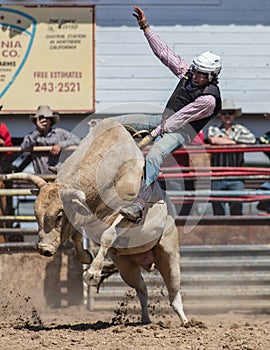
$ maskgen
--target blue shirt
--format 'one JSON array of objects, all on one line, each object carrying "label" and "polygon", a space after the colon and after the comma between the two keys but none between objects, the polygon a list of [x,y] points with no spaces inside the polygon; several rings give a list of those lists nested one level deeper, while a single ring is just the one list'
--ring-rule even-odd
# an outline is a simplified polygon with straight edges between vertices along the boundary
[{"label": "blue shirt", "polygon": [[[66,130],[61,128],[52,128],[46,136],[42,135],[38,130],[35,130],[29,134],[25,136],[23,141],[21,147],[23,151],[31,151],[34,146],[52,146],[58,143],[63,149],[69,146],[74,145],[79,145],[81,140],[77,136]],[[32,160],[35,173],[40,173],[45,174],[50,172],[48,169],[49,166],[57,166],[59,162],[59,158],[61,153],[57,155],[54,155],[48,152],[31,152]]]}]

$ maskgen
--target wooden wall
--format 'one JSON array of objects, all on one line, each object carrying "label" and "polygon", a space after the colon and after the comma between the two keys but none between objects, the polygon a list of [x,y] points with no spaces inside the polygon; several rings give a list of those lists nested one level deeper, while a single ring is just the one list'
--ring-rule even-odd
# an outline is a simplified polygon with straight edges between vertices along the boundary
[{"label": "wooden wall", "polygon": [[[170,0],[166,1],[158,0],[141,0],[135,3],[144,9],[151,27],[178,53],[183,56],[186,60],[191,61],[193,56],[206,50],[212,50],[220,55],[223,61],[223,67],[220,77],[220,85],[223,98],[233,98],[238,106],[242,108],[245,114],[257,114],[270,113],[270,21],[269,17],[270,5],[269,0]],[[149,48],[143,34],[139,29],[132,13],[135,2],[130,0],[82,0],[65,2],[58,0],[39,1],[39,5],[46,4],[57,6],[70,5],[95,5],[96,29],[96,77],[95,81],[96,91],[96,111],[100,112],[107,108],[120,105],[120,111],[129,112],[135,112],[147,109],[147,113],[155,108],[161,111],[178,81],[176,77],[158,61]],[[3,121],[7,122],[13,136],[17,137],[24,136],[29,127],[28,116],[20,117],[20,127],[17,119],[4,116]],[[84,116],[62,116],[61,126],[71,130]],[[0,5],[37,5],[35,0],[3,0]],[[269,120],[260,120],[255,127],[263,122],[261,129],[266,130]]]}]

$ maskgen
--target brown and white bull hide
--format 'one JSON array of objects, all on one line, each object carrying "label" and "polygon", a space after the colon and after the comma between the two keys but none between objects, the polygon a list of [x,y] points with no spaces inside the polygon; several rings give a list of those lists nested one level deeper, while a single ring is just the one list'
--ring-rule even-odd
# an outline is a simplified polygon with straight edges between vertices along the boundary
[{"label": "brown and white bull hide", "polygon": [[[23,173],[6,175],[5,179],[16,179],[20,178],[33,183],[40,189],[35,204],[35,213],[39,228],[39,241],[37,248],[41,255],[52,256],[63,242],[71,238],[73,242],[77,259],[82,263],[91,264],[84,277],[87,283],[100,278],[105,257],[107,253],[118,268],[122,279],[130,286],[136,289],[142,309],[142,323],[150,323],[147,304],[148,296],[146,287],[141,274],[141,266],[150,271],[154,263],[160,272],[168,289],[170,303],[182,322],[186,323],[187,319],[184,313],[180,291],[180,278],[178,234],[173,217],[168,214],[166,202],[151,203],[141,223],[135,224],[123,218],[119,211],[121,207],[135,198],[139,190],[144,163],[143,155],[130,135],[120,123],[110,120],[103,120],[86,137],[72,155],[66,159],[59,169],[57,177],[54,183],[48,183],[36,175]],[[88,251],[83,249],[82,242],[82,233],[86,234],[96,243],[100,245],[99,252],[93,261]]]}]

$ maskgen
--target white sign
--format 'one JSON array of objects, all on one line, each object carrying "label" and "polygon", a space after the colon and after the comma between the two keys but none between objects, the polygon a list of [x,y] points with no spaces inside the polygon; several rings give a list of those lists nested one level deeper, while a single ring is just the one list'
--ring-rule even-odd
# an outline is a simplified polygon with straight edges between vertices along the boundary
[{"label": "white sign", "polygon": [[64,113],[81,113],[94,111],[94,36],[93,7],[30,7],[15,6],[11,7],[0,7],[0,103],[3,107],[2,113],[29,113],[35,111],[39,105],[48,105],[54,110]]}]

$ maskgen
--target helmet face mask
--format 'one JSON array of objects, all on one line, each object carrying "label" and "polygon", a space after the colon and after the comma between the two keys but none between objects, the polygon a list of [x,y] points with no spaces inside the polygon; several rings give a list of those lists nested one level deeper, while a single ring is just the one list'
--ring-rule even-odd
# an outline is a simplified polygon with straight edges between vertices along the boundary
[{"label": "helmet face mask", "polygon": [[194,56],[193,62],[191,67],[193,72],[195,70],[202,73],[207,73],[209,82],[210,82],[214,79],[213,78],[217,77],[221,70],[221,60],[219,56],[215,54],[210,51],[207,51],[195,57]]}]

